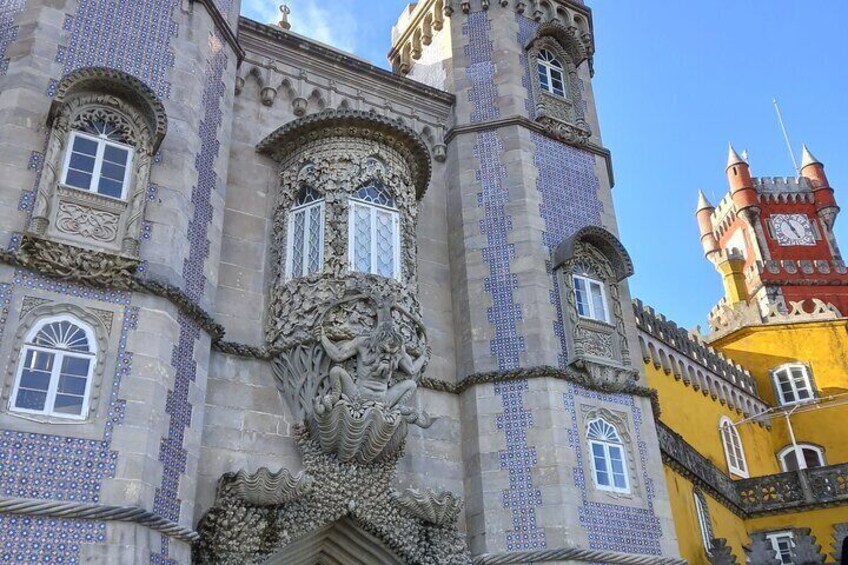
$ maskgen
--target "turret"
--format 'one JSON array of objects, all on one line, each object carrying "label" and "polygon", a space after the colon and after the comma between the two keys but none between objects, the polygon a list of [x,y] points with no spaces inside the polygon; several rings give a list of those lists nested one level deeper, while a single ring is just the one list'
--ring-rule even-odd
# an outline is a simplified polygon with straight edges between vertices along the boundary
[{"label": "turret", "polygon": [[832,230],[839,208],[836,203],[833,190],[830,186],[826,175],[824,171],[824,165],[811,153],[806,145],[803,145],[802,162],[800,172],[801,176],[805,177],[810,181],[815,199],[816,207],[817,212],[821,220],[825,223],[829,230]]},{"label": "turret", "polygon": [[748,292],[743,270],[745,264],[745,260],[742,254],[736,250],[732,250],[725,253],[721,253],[716,258],[716,266],[722,277],[727,301],[731,306],[741,302],[747,302],[748,296]]},{"label": "turret", "polygon": [[700,234],[700,238],[706,258],[710,259],[713,254],[719,251],[719,246],[712,227],[711,217],[715,208],[707,199],[703,191],[699,191],[698,205],[696,211],[696,218],[698,223]]},{"label": "turret", "polygon": [[749,165],[735,150],[730,144],[726,171],[732,199],[740,215],[751,223],[759,211],[759,200],[750,172]]}]

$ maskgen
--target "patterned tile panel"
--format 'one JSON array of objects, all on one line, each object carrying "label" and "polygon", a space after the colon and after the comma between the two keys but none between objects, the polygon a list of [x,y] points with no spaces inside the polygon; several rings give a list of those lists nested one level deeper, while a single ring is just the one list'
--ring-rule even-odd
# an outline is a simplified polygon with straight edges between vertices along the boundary
[{"label": "patterned tile panel", "polygon": [[[590,549],[650,555],[662,555],[660,542],[662,531],[660,522],[655,513],[653,504],[655,493],[653,482],[648,476],[647,445],[641,440],[644,423],[641,409],[635,405],[633,396],[621,394],[606,394],[588,390],[569,382],[563,398],[565,408],[571,415],[572,428],[568,432],[569,445],[575,450],[576,458],[573,479],[581,494],[581,504],[578,510],[580,523],[588,532],[588,545]],[[634,432],[647,503],[647,508],[592,502],[587,497],[587,478],[583,472],[584,448],[584,435],[579,428],[577,417],[577,398],[595,401],[603,401],[619,404],[631,413],[634,425]]]},{"label": "patterned tile panel", "polygon": [[[8,317],[12,294],[17,289],[38,289],[70,297],[99,301],[124,306],[124,314],[118,343],[117,360],[108,397],[107,419],[102,439],[96,440],[0,429],[0,492],[1,496],[90,503],[99,503],[102,481],[115,476],[117,453],[111,445],[114,426],[122,424],[125,411],[125,401],[119,398],[120,385],[131,374],[133,354],[126,350],[128,334],[138,326],[138,309],[129,305],[132,296],[127,292],[94,289],[51,279],[20,269],[15,272],[13,283],[0,285],[0,340],[3,335]],[[105,523],[83,520],[64,520],[0,514],[0,563],[79,563],[80,544],[104,542],[105,538]]]},{"label": "patterned tile panel", "polygon": [[[534,160],[538,171],[536,186],[540,196],[540,214],[546,226],[542,241],[551,254],[559,244],[580,229],[588,225],[600,225],[602,205],[598,199],[599,182],[594,171],[594,155],[577,149],[537,133],[532,133],[535,150]],[[560,340],[561,352],[559,359],[560,367],[565,365],[567,356],[559,291],[549,262],[547,267],[551,277],[551,302],[557,311],[553,329]]]},{"label": "patterned tile panel", "polygon": [[[522,51],[520,57],[521,63],[523,70],[522,81],[522,85],[527,91],[527,97],[525,101],[525,108],[530,119],[535,119],[535,105],[532,96],[532,85],[531,81],[536,79],[532,76],[526,51]],[[536,34],[539,27],[540,23],[516,12],[516,20],[519,28],[518,37],[518,42],[522,47],[527,45]]]},{"label": "patterned tile panel", "polygon": [[[201,147],[195,161],[197,183],[192,192],[193,215],[188,226],[189,252],[183,267],[183,277],[186,294],[194,301],[200,300],[204,294],[206,282],[204,267],[210,248],[208,232],[213,215],[212,193],[219,188],[220,180],[215,170],[215,162],[219,154],[220,144],[217,137],[223,116],[221,107],[225,88],[223,78],[228,62],[225,50],[217,48],[222,42],[216,35],[213,39],[213,55],[206,72],[206,79],[201,106],[205,110],[200,126]],[[160,459],[164,466],[161,486],[156,488],[153,511],[174,521],[179,521],[181,501],[178,496],[180,476],[185,473],[188,453],[183,446],[186,429],[190,426],[193,408],[189,400],[189,390],[197,375],[197,364],[195,360],[195,345],[201,334],[201,328],[191,319],[181,313],[178,320],[180,329],[178,341],[173,351],[171,362],[176,371],[174,387],[167,395],[166,412],[170,418],[168,433],[162,440],[160,447]],[[169,557],[169,539],[162,535],[162,550],[151,555],[151,565],[168,564],[174,562]]]},{"label": "patterned tile panel", "polygon": [[489,36],[491,25],[486,11],[470,13],[462,29],[463,36],[469,39],[464,49],[467,60],[467,67],[466,71],[471,87],[468,92],[468,97],[473,107],[470,119],[472,123],[500,118],[500,111],[497,105],[498,90],[495,81],[496,65],[493,60],[493,43]]},{"label": "patterned tile panel", "polygon": [[15,17],[22,12],[26,4],[26,0],[4,0],[0,5],[0,77],[6,74],[9,62],[6,53],[8,46],[16,40],[18,36],[18,26],[15,25]]},{"label": "patterned tile panel", "polygon": [[139,78],[149,86],[163,99],[169,97],[170,87],[166,77],[168,70],[174,65],[174,52],[171,44],[177,33],[178,27],[174,19],[174,14],[181,0],[140,0],[124,1],[80,0],[77,12],[64,23],[69,30],[69,45],[59,47],[58,52],[63,54],[65,74],[86,66],[105,66],[122,70]]}]

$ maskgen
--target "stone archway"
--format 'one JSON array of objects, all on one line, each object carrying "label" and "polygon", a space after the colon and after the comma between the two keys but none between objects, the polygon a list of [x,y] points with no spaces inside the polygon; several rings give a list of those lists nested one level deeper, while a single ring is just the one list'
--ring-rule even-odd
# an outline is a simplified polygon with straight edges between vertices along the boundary
[{"label": "stone archway", "polygon": [[318,530],[288,545],[265,561],[266,565],[402,565],[406,563],[384,546],[380,540],[364,530],[347,517]]}]

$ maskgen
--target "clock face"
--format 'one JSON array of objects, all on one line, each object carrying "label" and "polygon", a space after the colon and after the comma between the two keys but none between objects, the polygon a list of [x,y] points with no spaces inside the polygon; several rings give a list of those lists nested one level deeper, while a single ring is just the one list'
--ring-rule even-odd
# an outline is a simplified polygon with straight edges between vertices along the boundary
[{"label": "clock face", "polygon": [[800,214],[782,214],[771,216],[772,224],[778,244],[782,246],[812,246],[816,244],[816,240],[811,223],[807,216]]}]

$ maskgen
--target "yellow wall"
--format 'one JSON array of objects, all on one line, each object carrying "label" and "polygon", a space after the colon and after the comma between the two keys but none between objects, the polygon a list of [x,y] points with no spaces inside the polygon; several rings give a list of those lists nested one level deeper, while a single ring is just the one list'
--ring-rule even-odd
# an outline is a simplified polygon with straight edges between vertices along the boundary
[{"label": "yellow wall", "polygon": [[[681,557],[693,565],[708,565],[694,504],[694,489],[692,483],[668,467],[664,467],[666,482],[671,502],[672,515],[675,525]],[[724,506],[716,501],[704,492],[712,523],[714,537],[726,539],[740,563],[744,563],[743,543],[747,543],[748,539],[744,522]]]},{"label": "yellow wall", "polygon": [[822,552],[828,556],[826,562],[831,563],[835,562],[830,554],[834,551],[832,546],[834,525],[848,521],[848,511],[845,506],[811,511],[776,515],[759,518],[749,519],[746,523],[749,532],[782,530],[786,530],[798,527],[806,527],[812,529],[812,535],[816,536],[817,544],[822,545]]},{"label": "yellow wall", "polygon": [[[842,320],[755,327],[742,329],[713,343],[714,347],[749,369],[757,381],[760,394],[769,404],[776,405],[770,374],[772,369],[789,362],[804,362],[810,365],[815,383],[822,397],[848,393],[848,321]],[[792,416],[791,421],[798,443],[807,442],[824,447],[827,464],[848,463],[848,443],[844,438],[844,430],[848,428],[848,404],[839,406],[835,400],[812,409],[806,408]],[[791,443],[784,419],[773,419],[772,450],[776,452]],[[848,402],[848,394],[841,399]]]},{"label": "yellow wall", "polygon": [[[681,380],[677,380],[649,362],[645,366],[648,385],[658,391],[661,410],[661,421],[675,432],[679,434],[693,447],[727,474],[729,473],[719,430],[720,419],[725,415],[736,423],[744,417],[739,413],[686,384]],[[769,431],[760,425],[751,423],[739,426],[738,429],[743,446],[750,476],[778,473],[780,469],[776,460]]]}]

